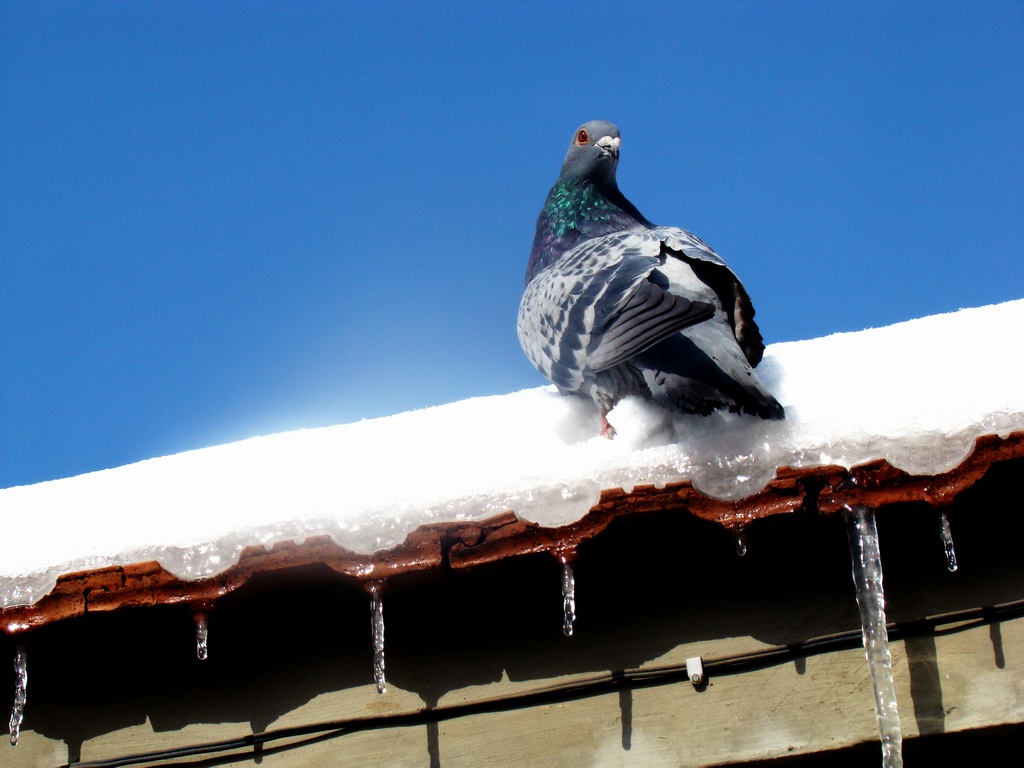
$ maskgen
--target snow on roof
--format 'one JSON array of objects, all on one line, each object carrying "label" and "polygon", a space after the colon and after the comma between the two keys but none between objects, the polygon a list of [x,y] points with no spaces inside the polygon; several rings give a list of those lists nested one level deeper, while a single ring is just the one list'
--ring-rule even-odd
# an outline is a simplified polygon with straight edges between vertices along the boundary
[{"label": "snow on roof", "polygon": [[1024,299],[859,332],[769,346],[758,373],[787,409],[787,421],[771,422],[722,412],[709,417],[678,415],[641,400],[624,400],[609,416],[619,435],[612,441],[598,437],[598,417],[588,400],[560,396],[551,386],[476,399],[356,423],[263,436],[56,481],[0,490],[7,535],[0,537],[0,608],[34,603],[50,591],[61,574],[155,560],[177,578],[192,580],[219,574],[234,564],[245,547],[326,535],[346,549],[365,554],[396,546],[422,524],[484,519],[508,510],[543,526],[563,526],[584,516],[605,489],[690,480],[699,491],[720,499],[739,499],[763,489],[780,467],[855,466],[878,458],[913,474],[937,474],[954,468],[968,455],[977,436],[1024,430],[1024,356],[1005,340],[1024,329]]}]

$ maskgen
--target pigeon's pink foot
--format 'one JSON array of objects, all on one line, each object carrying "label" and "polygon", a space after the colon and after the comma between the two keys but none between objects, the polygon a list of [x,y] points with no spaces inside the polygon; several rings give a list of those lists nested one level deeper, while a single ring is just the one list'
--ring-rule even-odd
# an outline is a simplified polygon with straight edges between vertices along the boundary
[{"label": "pigeon's pink foot", "polygon": [[614,428],[608,421],[605,413],[601,413],[600,416],[601,427],[599,432],[600,436],[610,439],[614,439],[616,432]]}]

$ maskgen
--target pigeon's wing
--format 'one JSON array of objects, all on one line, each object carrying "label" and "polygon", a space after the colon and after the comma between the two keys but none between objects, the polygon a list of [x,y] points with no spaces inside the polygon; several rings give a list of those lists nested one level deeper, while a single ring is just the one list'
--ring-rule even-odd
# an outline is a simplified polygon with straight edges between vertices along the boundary
[{"label": "pigeon's wing", "polygon": [[664,261],[660,240],[646,232],[631,231],[612,234],[586,241],[564,255],[559,261],[538,273],[527,287],[520,305],[518,331],[521,344],[532,362],[563,390],[577,391],[583,383],[585,373],[605,370],[625,361],[679,330],[710,317],[714,310],[712,305],[684,295],[676,295],[650,277]]},{"label": "pigeon's wing", "polygon": [[700,280],[709,286],[718,296],[737,341],[750,365],[756,367],[762,358],[764,350],[763,338],[754,319],[755,311],[750,298],[739,279],[721,258],[702,240],[686,230],[672,227],[657,227],[651,233],[660,238],[671,253],[687,261]]},{"label": "pigeon's wing", "polygon": [[714,313],[713,305],[673,293],[649,279],[650,272],[631,286],[625,301],[606,302],[596,307],[595,328],[592,334],[592,344],[588,354],[588,364],[595,371],[605,370],[628,360],[681,329],[707,319]]}]

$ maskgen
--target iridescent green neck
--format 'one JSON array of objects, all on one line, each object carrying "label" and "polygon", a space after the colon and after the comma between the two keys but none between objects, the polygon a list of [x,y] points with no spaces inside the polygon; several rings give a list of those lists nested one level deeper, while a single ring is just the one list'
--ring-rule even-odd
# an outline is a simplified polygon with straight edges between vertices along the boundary
[{"label": "iridescent green neck", "polygon": [[614,212],[620,210],[602,195],[593,184],[572,180],[566,180],[558,183],[551,191],[544,209],[544,214],[549,219],[552,232],[555,237],[563,237],[571,230],[583,232],[593,229],[592,223],[610,221]]},{"label": "iridescent green neck", "polygon": [[641,226],[652,226],[620,192],[612,179],[602,184],[589,177],[572,176],[559,179],[551,190],[537,221],[537,227],[526,276],[527,283],[541,270],[558,260],[561,256],[585,240]]}]

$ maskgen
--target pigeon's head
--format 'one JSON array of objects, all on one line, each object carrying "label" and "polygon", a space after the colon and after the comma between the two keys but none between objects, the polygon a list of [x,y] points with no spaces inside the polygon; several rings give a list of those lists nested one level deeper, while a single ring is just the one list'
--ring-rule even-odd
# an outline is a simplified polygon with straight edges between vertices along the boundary
[{"label": "pigeon's head", "polygon": [[595,178],[605,180],[614,181],[621,141],[618,127],[607,121],[595,120],[583,124],[575,131],[561,171],[562,179],[570,176]]}]

